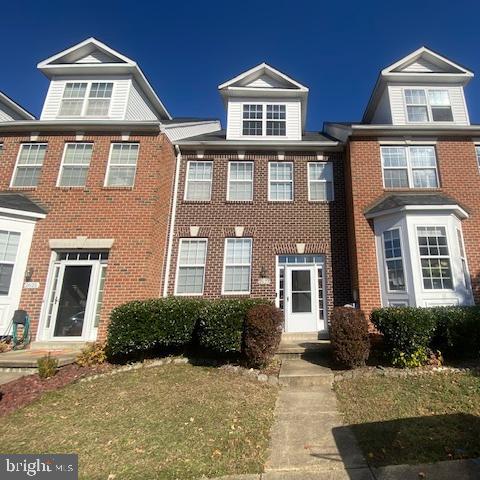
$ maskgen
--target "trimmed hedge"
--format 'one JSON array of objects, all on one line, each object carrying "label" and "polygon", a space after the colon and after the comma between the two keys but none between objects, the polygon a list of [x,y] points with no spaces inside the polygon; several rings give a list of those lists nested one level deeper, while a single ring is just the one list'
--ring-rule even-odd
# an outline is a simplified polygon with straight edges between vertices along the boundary
[{"label": "trimmed hedge", "polygon": [[363,311],[348,307],[335,307],[332,311],[330,317],[330,340],[334,355],[337,361],[350,368],[358,367],[364,365],[369,356],[370,350],[370,345],[368,329],[368,323]]},{"label": "trimmed hedge", "polygon": [[273,357],[280,343],[284,318],[283,312],[274,305],[255,305],[248,310],[245,323],[243,356],[248,366],[254,368],[260,368],[266,365]]},{"label": "trimmed hedge", "polygon": [[391,307],[374,310],[371,315],[371,321],[384,336],[386,350],[393,364],[399,366],[417,366],[427,362],[431,350],[438,350],[449,358],[478,358],[480,354],[480,307],[436,307],[432,308],[406,307],[397,308]]},{"label": "trimmed hedge", "polygon": [[214,352],[221,353],[240,353],[242,349],[242,342],[245,320],[248,310],[253,307],[260,304],[267,304],[271,303],[264,299],[256,299],[246,298],[244,299],[223,299],[206,301],[201,309],[198,327],[198,340],[200,345],[205,348]]}]

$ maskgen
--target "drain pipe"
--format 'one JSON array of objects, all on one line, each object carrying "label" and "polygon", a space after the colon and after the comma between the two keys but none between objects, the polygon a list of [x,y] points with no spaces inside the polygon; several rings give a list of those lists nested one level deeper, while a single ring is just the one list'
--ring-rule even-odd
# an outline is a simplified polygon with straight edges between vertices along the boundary
[{"label": "drain pipe", "polygon": [[175,149],[177,153],[176,158],[175,176],[174,187],[173,195],[174,195],[171,213],[169,233],[168,240],[167,252],[167,256],[165,266],[165,271],[163,293],[163,297],[167,297],[168,293],[169,282],[171,263],[171,258],[173,246],[173,240],[174,236],[178,191],[180,171],[181,159],[181,152],[179,146],[175,144]]}]

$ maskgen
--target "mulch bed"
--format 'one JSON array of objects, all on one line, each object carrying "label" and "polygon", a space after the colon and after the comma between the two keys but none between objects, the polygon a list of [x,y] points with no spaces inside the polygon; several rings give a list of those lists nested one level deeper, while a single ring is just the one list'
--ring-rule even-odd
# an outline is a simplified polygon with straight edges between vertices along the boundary
[{"label": "mulch bed", "polygon": [[57,373],[52,377],[45,379],[40,378],[38,374],[28,375],[12,381],[0,386],[0,417],[4,416],[38,399],[43,393],[61,388],[83,377],[104,372],[112,368],[109,364],[105,364],[92,367],[86,367],[75,364],[71,364],[58,369]]}]

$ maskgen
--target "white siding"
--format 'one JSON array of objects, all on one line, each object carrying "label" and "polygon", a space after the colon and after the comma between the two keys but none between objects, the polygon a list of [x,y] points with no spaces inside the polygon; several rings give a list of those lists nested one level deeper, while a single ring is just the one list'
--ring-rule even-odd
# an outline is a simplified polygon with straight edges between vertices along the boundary
[{"label": "white siding", "polygon": [[168,126],[165,127],[165,133],[169,139],[173,142],[178,140],[203,134],[220,130],[220,123],[217,121],[212,121],[194,125],[178,125],[170,127]]},{"label": "white siding", "polygon": [[408,124],[406,117],[406,110],[403,92],[405,88],[426,88],[439,89],[439,88],[448,90],[452,107],[452,111],[455,125],[469,125],[469,118],[463,94],[463,88],[459,86],[434,85],[430,86],[415,84],[401,86],[395,85],[388,86],[392,118],[392,123],[402,125]]},{"label": "white siding", "polygon": [[392,124],[392,115],[390,107],[390,103],[389,94],[387,89],[385,89],[380,99],[371,121],[372,124]]},{"label": "white siding", "polygon": [[[227,124],[227,139],[259,140],[259,139],[280,141],[285,140],[301,140],[301,104],[299,100],[285,100],[279,99],[271,100],[255,98],[232,98],[228,101]],[[262,136],[246,137],[242,135],[243,107],[243,103],[260,104],[286,104],[286,137],[272,137]]]},{"label": "white siding", "polygon": [[157,117],[149,101],[143,93],[136,82],[132,80],[128,101],[126,113],[126,120],[156,120]]},{"label": "white siding", "polygon": [[119,63],[119,60],[108,54],[99,50],[95,50],[89,54],[75,61],[75,63],[83,64],[88,63],[88,64],[95,63]]},{"label": "white siding", "polygon": [[17,120],[24,120],[25,118],[21,116],[16,112],[6,105],[0,100],[0,122],[10,121]]},{"label": "white siding", "polygon": [[435,72],[439,71],[439,67],[436,66],[432,63],[423,58],[419,58],[419,59],[400,69],[397,71],[412,72]]},{"label": "white siding", "polygon": [[130,76],[89,76],[77,77],[69,76],[67,77],[54,77],[51,81],[40,119],[43,120],[50,120],[59,119],[58,114],[65,85],[67,82],[96,81],[112,81],[114,85],[109,115],[108,119],[115,120],[124,120],[126,109],[130,84],[131,80]]}]

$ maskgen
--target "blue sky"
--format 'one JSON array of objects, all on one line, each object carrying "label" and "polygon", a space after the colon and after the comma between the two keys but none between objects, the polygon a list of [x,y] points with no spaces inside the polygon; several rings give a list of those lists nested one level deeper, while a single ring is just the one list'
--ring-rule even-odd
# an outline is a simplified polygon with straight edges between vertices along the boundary
[{"label": "blue sky", "polygon": [[38,62],[90,36],[94,36],[138,62],[172,116],[219,117],[224,124],[224,110],[217,91],[219,84],[264,60],[310,87],[308,130],[319,130],[325,120],[360,120],[379,70],[424,44],[468,67],[478,74],[467,88],[466,93],[472,123],[480,123],[480,53],[479,2],[461,0],[411,1],[323,1],[245,0],[233,2],[212,0],[192,2],[180,1],[89,1],[76,2],[58,1],[24,1],[8,2],[4,0],[0,19],[2,71],[0,89],[36,115],[40,113],[48,82],[36,68]]}]

